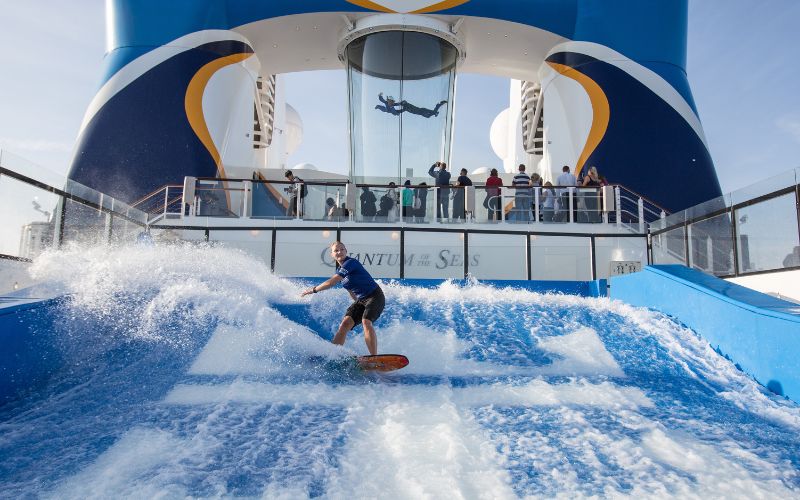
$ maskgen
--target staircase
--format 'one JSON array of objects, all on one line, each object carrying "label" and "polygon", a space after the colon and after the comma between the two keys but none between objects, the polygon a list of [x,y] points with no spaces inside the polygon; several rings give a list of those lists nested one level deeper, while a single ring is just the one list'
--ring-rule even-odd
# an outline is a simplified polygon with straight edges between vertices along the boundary
[{"label": "staircase", "polygon": [[253,149],[260,149],[266,148],[271,145],[274,127],[276,84],[276,78],[274,74],[266,78],[258,77],[256,84],[257,90],[256,102],[254,106],[253,141]]},{"label": "staircase", "polygon": [[541,87],[539,83],[524,81],[521,84],[521,99],[522,107],[521,118],[522,124],[523,146],[525,153],[542,156],[544,149],[543,118],[543,95]]}]

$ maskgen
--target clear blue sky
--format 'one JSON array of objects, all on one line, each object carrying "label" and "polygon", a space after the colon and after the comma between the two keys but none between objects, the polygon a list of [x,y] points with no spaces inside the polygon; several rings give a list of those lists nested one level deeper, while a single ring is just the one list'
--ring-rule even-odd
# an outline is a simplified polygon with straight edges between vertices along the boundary
[{"label": "clear blue sky", "polygon": [[[688,75],[724,191],[729,191],[800,165],[800,95],[796,89],[800,76],[797,54],[800,49],[800,31],[795,24],[800,17],[800,0],[690,0]],[[68,168],[71,152],[84,111],[97,88],[105,45],[104,1],[82,0],[72,2],[0,0],[2,19],[0,34],[0,147],[61,173]],[[290,159],[290,163],[310,162],[321,166],[335,162],[347,163],[345,78],[341,75],[318,75],[314,80],[296,74],[289,77],[292,89],[287,100],[298,109],[305,123],[305,142]],[[498,162],[489,145],[488,130],[495,115],[507,105],[508,91],[505,79],[464,74],[458,86],[453,166],[475,167]],[[331,84],[320,84],[319,77]]]}]

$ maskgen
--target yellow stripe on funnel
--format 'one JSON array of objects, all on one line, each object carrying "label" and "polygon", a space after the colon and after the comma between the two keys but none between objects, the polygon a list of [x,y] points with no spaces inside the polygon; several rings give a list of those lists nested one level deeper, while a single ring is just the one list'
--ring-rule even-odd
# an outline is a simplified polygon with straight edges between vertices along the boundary
[{"label": "yellow stripe on funnel", "polygon": [[557,63],[551,62],[546,63],[560,74],[566,77],[574,80],[582,86],[589,96],[593,112],[592,124],[590,130],[587,140],[575,166],[575,175],[579,176],[581,171],[589,157],[597,147],[601,141],[607,130],[610,117],[610,109],[607,97],[600,86],[593,80],[584,74],[571,67]]},{"label": "yellow stripe on funnel", "polygon": [[470,0],[444,0],[434,4],[430,6],[415,10],[410,13],[416,14],[429,13],[449,9],[463,4],[468,2]]},{"label": "yellow stripe on funnel", "polygon": [[378,11],[388,13],[396,13],[396,11],[369,0],[346,0],[347,2],[364,8],[370,10]]},{"label": "yellow stripe on funnel", "polygon": [[221,177],[225,177],[224,167],[221,162],[221,155],[214,144],[203,114],[202,103],[203,94],[210,78],[220,69],[229,65],[238,63],[253,55],[252,53],[237,53],[217,59],[208,63],[198,70],[188,85],[185,97],[185,109],[188,120],[192,129],[211,155],[216,164]]}]

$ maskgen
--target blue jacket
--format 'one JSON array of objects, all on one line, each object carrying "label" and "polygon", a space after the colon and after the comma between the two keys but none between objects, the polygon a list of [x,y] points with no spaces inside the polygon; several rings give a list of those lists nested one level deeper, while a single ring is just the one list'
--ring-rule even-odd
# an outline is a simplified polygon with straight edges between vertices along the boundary
[{"label": "blue jacket", "polygon": [[447,170],[443,170],[435,171],[437,168],[435,164],[430,167],[429,171],[429,175],[435,178],[435,186],[449,186],[450,182],[451,174]]}]

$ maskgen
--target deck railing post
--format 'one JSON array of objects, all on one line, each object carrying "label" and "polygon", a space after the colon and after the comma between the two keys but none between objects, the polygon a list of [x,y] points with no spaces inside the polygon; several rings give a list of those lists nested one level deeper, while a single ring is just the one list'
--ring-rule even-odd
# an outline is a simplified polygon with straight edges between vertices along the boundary
[{"label": "deck railing post", "polygon": [[441,209],[439,205],[439,190],[438,186],[434,186],[433,191],[433,197],[434,205],[433,216],[434,224],[439,224],[440,222],[439,216],[441,215]]},{"label": "deck railing post", "polygon": [[505,216],[504,197],[504,193],[506,189],[505,187],[501,187],[499,188],[498,199],[498,206],[500,214],[500,221],[504,221],[506,220]]},{"label": "deck railing post", "polygon": [[639,197],[637,204],[638,208],[639,228],[639,233],[644,233],[645,229],[644,210],[644,206],[643,199]]},{"label": "deck railing post", "polygon": [[169,187],[168,185],[165,189],[164,203],[163,214],[162,214],[166,219],[168,209],[169,197]]},{"label": "deck railing post", "polygon": [[575,204],[575,187],[572,186],[568,187],[569,203],[568,212],[569,210],[569,222],[571,223],[575,222],[575,216],[574,211],[576,207]]},{"label": "deck railing post", "polygon": [[296,220],[302,220],[302,212],[304,208],[304,198],[302,195],[303,189],[306,183],[302,182],[297,185],[295,201],[296,206],[295,207],[296,216]]}]

